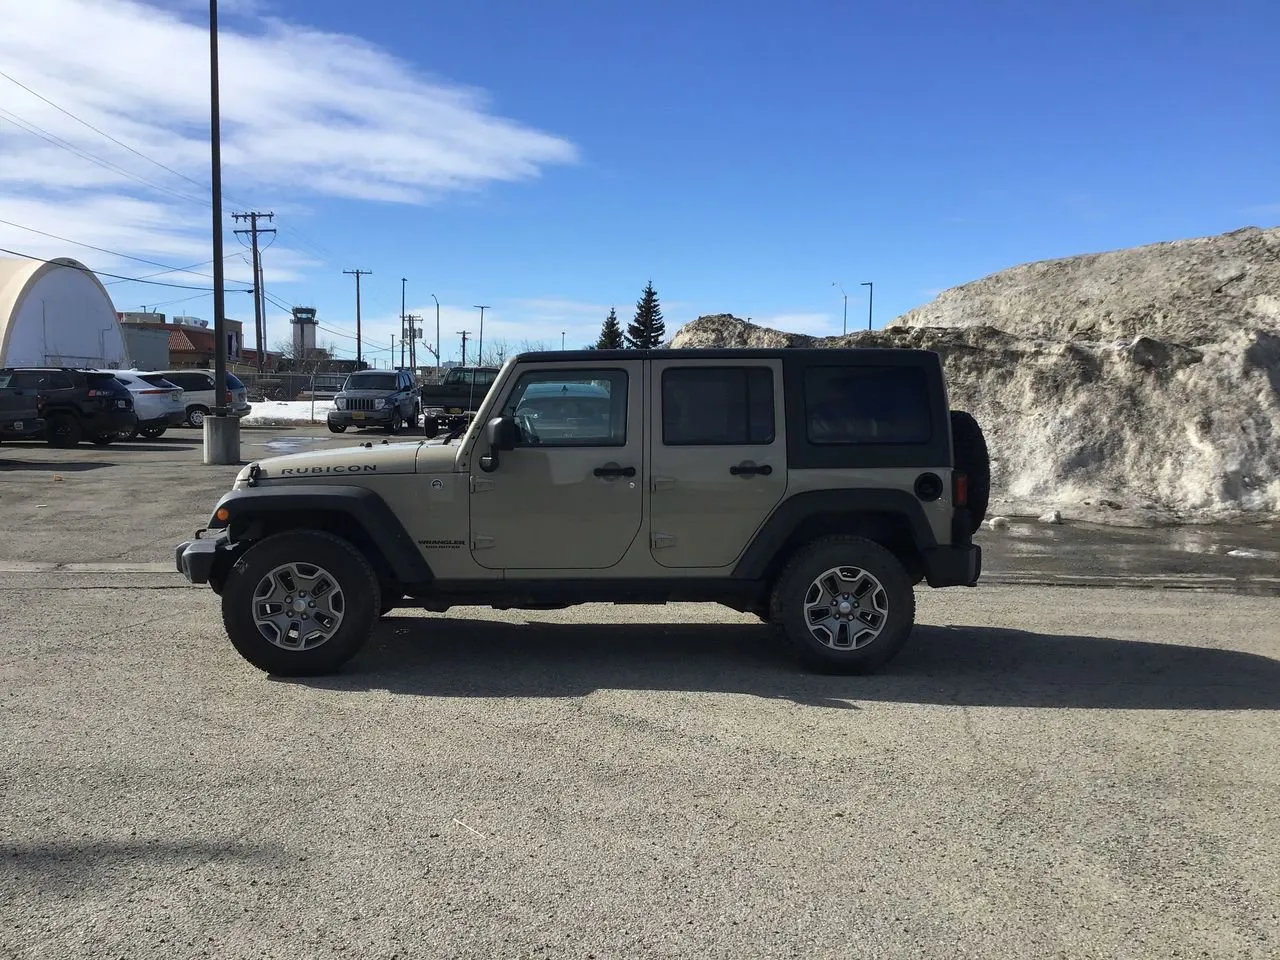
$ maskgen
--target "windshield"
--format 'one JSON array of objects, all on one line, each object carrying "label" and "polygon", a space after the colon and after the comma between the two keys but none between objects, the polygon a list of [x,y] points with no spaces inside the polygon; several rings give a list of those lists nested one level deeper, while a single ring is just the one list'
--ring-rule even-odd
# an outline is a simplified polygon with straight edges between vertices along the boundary
[{"label": "windshield", "polygon": [[347,391],[356,390],[375,390],[396,391],[398,383],[398,378],[396,374],[390,373],[359,373],[350,375],[345,382],[343,390]]}]

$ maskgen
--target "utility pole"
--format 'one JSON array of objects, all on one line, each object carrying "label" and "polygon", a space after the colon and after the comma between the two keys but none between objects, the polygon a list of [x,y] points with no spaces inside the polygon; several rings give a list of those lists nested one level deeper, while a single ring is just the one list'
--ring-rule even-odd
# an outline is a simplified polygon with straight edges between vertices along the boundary
[{"label": "utility pole", "polygon": [[872,313],[874,289],[873,282],[864,282],[859,285],[868,286],[869,288],[868,319],[868,330],[872,330]]},{"label": "utility pole", "polygon": [[462,339],[462,351],[461,366],[466,367],[466,359],[467,343],[470,336],[470,332],[465,330],[458,332]]},{"label": "utility pole", "polygon": [[440,304],[435,294],[431,294],[436,306],[436,348],[435,352],[437,372],[437,380],[439,378],[441,367],[441,348],[440,325]]},{"label": "utility pole", "polygon": [[404,368],[405,356],[405,286],[407,282],[407,278],[402,277],[402,300],[401,319],[402,323],[401,342],[401,367]]},{"label": "utility pole", "polygon": [[416,375],[417,366],[416,355],[416,340],[420,334],[422,329],[418,324],[423,318],[419,315],[411,314],[407,314],[405,319],[407,324],[409,343],[410,368],[414,370]]},{"label": "utility pole", "polygon": [[371,275],[373,271],[368,271],[357,268],[353,270],[344,270],[343,273],[347,275],[354,275],[356,279],[356,315],[357,337],[357,369],[360,369],[362,358],[361,323],[361,277],[365,275]]},{"label": "utility pole", "polygon": [[489,308],[489,305],[472,305],[480,311],[479,340],[477,352],[477,365],[481,365],[484,361],[483,354],[483,337],[484,311]]},{"label": "utility pole", "polygon": [[232,213],[233,219],[237,221],[248,221],[250,225],[248,229],[238,229],[234,231],[237,236],[247,234],[251,236],[254,286],[255,333],[259,374],[265,373],[265,301],[262,286],[262,271],[258,241],[260,234],[276,234],[275,228],[259,228],[258,223],[259,219],[273,220],[274,216],[272,212],[265,213],[252,211],[243,213]]}]

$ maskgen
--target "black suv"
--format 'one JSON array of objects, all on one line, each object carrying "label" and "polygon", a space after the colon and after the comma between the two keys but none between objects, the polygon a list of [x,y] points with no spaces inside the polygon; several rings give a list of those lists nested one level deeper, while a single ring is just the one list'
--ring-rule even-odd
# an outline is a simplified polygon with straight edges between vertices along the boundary
[{"label": "black suv", "polygon": [[108,445],[118,434],[131,432],[137,424],[133,398],[126,386],[109,373],[50,367],[46,368],[0,368],[0,378],[8,378],[7,387],[37,390],[44,398],[45,438],[52,447],[73,447],[85,438],[99,445]]},{"label": "black suv", "polygon": [[334,408],[327,414],[327,423],[331,432],[342,433],[350,426],[363,427],[381,427],[391,434],[402,424],[412,428],[418,425],[419,404],[416,383],[409,372],[389,370],[384,371],[366,370],[350,374],[334,400]]}]

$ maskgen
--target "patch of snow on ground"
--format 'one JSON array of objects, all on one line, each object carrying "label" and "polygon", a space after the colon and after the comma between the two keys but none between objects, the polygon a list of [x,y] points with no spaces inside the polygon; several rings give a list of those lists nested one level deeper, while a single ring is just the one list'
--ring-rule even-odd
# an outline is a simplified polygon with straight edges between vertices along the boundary
[{"label": "patch of snow on ground", "polygon": [[253,403],[251,412],[243,418],[242,422],[248,424],[271,425],[284,425],[318,423],[324,423],[329,410],[333,409],[333,402],[329,400],[303,401],[261,401]]}]

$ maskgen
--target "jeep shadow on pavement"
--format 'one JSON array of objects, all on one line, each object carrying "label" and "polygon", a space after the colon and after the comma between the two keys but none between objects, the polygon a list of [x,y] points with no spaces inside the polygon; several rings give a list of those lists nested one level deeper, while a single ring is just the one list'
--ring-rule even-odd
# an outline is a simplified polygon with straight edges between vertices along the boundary
[{"label": "jeep shadow on pavement", "polygon": [[413,441],[310,452],[255,461],[244,468],[196,538],[176,547],[176,567],[192,583],[208,583],[221,597],[224,626],[238,653],[259,668],[283,676],[334,672],[364,646],[379,618],[402,605],[442,611],[458,605],[486,605],[498,609],[557,609],[588,601],[621,603],[718,602],[760,618],[813,668],[844,673],[875,671],[898,653],[914,628],[915,587],[975,586],[981,573],[981,549],[971,539],[987,511],[989,463],[983,432],[970,414],[949,409],[941,359],[932,351],[892,349],[565,351],[519,355],[505,362],[464,434],[442,442]]}]

